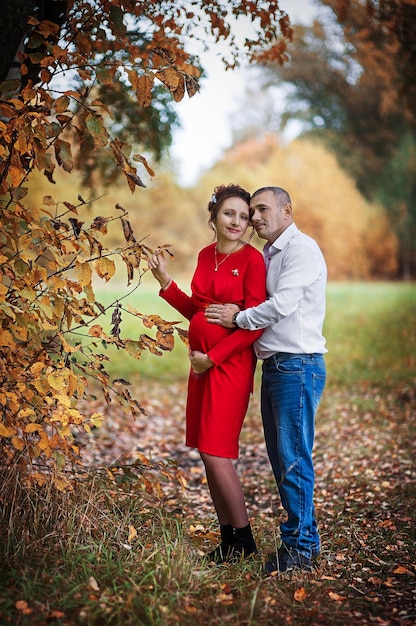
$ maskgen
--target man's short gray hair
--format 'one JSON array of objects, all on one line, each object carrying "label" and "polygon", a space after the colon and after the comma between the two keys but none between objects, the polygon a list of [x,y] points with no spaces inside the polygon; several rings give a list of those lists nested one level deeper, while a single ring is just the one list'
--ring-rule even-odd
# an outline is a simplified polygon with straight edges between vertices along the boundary
[{"label": "man's short gray hair", "polygon": [[253,198],[257,195],[264,192],[269,191],[273,192],[279,207],[282,207],[288,204],[291,204],[291,199],[287,191],[282,188],[274,186],[269,186],[258,189],[254,192],[251,197]]}]

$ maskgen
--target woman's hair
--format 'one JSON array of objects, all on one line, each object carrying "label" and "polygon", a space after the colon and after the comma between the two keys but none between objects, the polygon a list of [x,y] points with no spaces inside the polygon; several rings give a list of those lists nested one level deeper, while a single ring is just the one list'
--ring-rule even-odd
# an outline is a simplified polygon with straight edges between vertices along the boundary
[{"label": "woman's hair", "polygon": [[[231,184],[227,185],[220,185],[215,188],[208,205],[208,210],[210,214],[209,224],[212,229],[212,224],[216,218],[219,210],[226,199],[233,197],[239,197],[249,205],[250,203],[250,193],[238,185]],[[251,219],[253,212],[249,207],[249,218]]]}]

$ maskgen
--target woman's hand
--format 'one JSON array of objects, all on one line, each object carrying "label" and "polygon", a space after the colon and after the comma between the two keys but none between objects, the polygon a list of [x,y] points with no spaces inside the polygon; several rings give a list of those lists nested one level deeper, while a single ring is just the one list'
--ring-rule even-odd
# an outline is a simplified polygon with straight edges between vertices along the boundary
[{"label": "woman's hand", "polygon": [[189,354],[190,361],[192,370],[197,374],[201,374],[205,372],[213,366],[214,364],[210,359],[207,354],[197,351],[191,351]]},{"label": "woman's hand", "polygon": [[171,279],[167,271],[166,261],[163,250],[157,247],[154,252],[148,261],[148,266],[154,276],[161,286],[162,290],[168,287],[171,281]]}]

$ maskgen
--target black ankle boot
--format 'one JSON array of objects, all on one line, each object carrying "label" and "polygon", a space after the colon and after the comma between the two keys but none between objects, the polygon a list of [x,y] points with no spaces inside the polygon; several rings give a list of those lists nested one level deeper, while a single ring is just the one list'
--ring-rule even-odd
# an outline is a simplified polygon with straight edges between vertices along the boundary
[{"label": "black ankle boot", "polygon": [[257,548],[252,533],[250,523],[246,527],[234,529],[234,539],[232,549],[232,554],[230,560],[237,561],[246,558],[251,555],[257,553]]},{"label": "black ankle boot", "polygon": [[231,524],[226,525],[220,525],[221,543],[212,551],[207,554],[205,558],[210,561],[219,564],[227,561],[232,553],[232,549],[234,536],[234,530]]}]

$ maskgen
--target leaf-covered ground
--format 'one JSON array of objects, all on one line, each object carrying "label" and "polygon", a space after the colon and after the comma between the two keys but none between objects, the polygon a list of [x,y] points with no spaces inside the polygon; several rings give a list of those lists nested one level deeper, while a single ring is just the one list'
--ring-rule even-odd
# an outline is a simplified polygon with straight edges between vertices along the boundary
[{"label": "leaf-covered ground", "polygon": [[[307,607],[309,617],[302,616],[302,624],[358,624],[405,625],[416,624],[416,560],[415,553],[416,489],[415,485],[416,423],[416,391],[403,383],[394,390],[368,386],[363,383],[349,390],[326,388],[317,423],[315,454],[316,484],[316,505],[323,543],[322,559],[316,573],[293,586],[293,598],[300,606]],[[186,383],[169,384],[141,382],[135,392],[148,413],[134,421],[121,413],[116,406],[103,409],[108,414],[104,426],[81,440],[83,463],[94,466],[130,463],[145,456],[155,461],[175,461],[186,479],[187,487],[182,489],[179,482],[167,480],[162,485],[164,507],[181,514],[191,543],[198,549],[206,549],[215,538],[216,522],[198,453],[184,446],[184,413],[186,393]],[[244,487],[261,559],[274,548],[279,520],[283,514],[270,471],[261,428],[257,384],[243,430],[238,468]],[[271,609],[283,590],[294,583],[278,577],[259,591],[264,605]],[[294,623],[292,613],[286,617],[279,613],[279,624]]]}]

